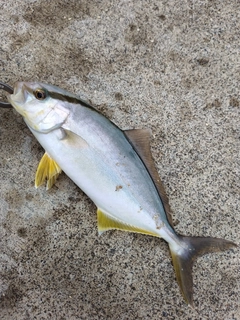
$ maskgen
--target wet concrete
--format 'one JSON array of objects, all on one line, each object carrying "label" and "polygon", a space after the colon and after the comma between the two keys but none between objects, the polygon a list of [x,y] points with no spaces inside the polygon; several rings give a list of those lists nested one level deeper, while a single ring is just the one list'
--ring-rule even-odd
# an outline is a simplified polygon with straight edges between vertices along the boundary
[{"label": "wet concrete", "polygon": [[[152,152],[171,203],[176,231],[183,234],[213,236],[229,239],[239,244],[240,215],[239,210],[239,128],[240,98],[239,94],[240,66],[239,50],[240,8],[239,1],[220,2],[216,1],[109,1],[46,1],[9,0],[1,2],[0,13],[1,40],[0,51],[1,80],[11,85],[20,80],[36,80],[57,85],[85,98],[123,129],[136,128],[152,128]],[[195,310],[188,307],[183,300],[176,282],[167,245],[160,239],[117,231],[107,232],[99,237],[97,231],[95,206],[63,173],[52,190],[46,192],[44,188],[34,189],[34,173],[44,151],[27,128],[21,117],[12,110],[0,110],[0,319],[235,319],[240,319],[239,301],[240,281],[239,249],[203,256],[194,266],[194,296]]]}]

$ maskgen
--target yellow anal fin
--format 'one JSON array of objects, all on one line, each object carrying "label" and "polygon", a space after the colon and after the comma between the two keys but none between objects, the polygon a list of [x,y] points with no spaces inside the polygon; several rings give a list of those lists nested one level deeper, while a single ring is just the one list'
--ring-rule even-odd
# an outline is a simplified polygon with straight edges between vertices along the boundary
[{"label": "yellow anal fin", "polygon": [[156,233],[145,230],[131,225],[125,223],[119,220],[114,219],[103,212],[98,207],[97,212],[98,226],[98,230],[99,234],[103,233],[105,231],[109,230],[114,229],[131,232],[145,234],[159,237],[160,236]]},{"label": "yellow anal fin", "polygon": [[55,183],[57,178],[61,172],[62,171],[58,164],[45,152],[45,153],[40,161],[36,172],[35,179],[35,187],[37,188],[41,185],[47,180],[47,182],[46,189],[49,190]]}]

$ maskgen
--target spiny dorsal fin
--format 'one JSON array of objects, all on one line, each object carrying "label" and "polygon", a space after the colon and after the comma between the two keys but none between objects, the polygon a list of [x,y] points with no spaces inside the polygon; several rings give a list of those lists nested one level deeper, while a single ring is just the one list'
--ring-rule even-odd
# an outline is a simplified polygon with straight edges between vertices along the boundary
[{"label": "spiny dorsal fin", "polygon": [[150,145],[151,130],[147,129],[134,129],[132,130],[128,130],[124,131],[125,134],[129,141],[144,163],[148,170],[152,178],[160,196],[162,200],[167,216],[167,218],[171,226],[173,227],[172,217],[171,215],[171,211],[168,198],[166,194],[162,183],[156,168],[152,155]]},{"label": "spiny dorsal fin", "polygon": [[40,161],[36,172],[35,179],[35,187],[37,188],[41,185],[47,180],[47,184],[46,189],[49,190],[55,183],[57,178],[61,172],[62,171],[61,169],[55,161],[45,152],[45,153]]},{"label": "spiny dorsal fin", "polygon": [[105,231],[114,229],[131,232],[137,233],[146,234],[159,237],[159,235],[149,231],[133,226],[119,220],[113,218],[105,213],[100,209],[98,207],[97,212],[98,226],[98,230],[99,234],[103,233]]}]

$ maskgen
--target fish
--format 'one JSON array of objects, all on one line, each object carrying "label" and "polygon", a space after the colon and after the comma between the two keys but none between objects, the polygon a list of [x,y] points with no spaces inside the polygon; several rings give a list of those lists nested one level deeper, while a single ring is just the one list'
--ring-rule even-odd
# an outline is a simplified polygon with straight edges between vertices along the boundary
[{"label": "fish", "polygon": [[193,306],[193,283],[192,270],[193,264],[197,257],[207,253],[225,250],[235,247],[236,244],[228,240],[210,237],[196,237],[186,236],[176,233],[174,229],[169,201],[154,162],[150,147],[151,131],[147,129],[136,129],[122,130],[90,104],[71,93],[55,86],[37,82],[18,82],[14,87],[14,92],[8,95],[8,101],[24,119],[27,126],[45,150],[44,154],[38,165],[35,178],[35,186],[38,187],[47,181],[47,189],[51,189],[62,170],[97,206],[97,221],[99,234],[113,229],[144,234],[164,239],[168,243],[177,280],[184,299],[189,305]]}]

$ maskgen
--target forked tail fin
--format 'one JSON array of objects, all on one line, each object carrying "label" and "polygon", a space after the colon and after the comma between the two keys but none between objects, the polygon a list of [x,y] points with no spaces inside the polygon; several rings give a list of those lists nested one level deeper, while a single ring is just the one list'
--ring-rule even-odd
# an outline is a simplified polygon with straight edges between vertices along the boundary
[{"label": "forked tail fin", "polygon": [[207,253],[214,252],[222,251],[228,249],[232,247],[236,247],[237,245],[230,241],[222,239],[207,237],[195,237],[179,236],[179,240],[183,243],[182,247],[177,249],[170,246],[170,249],[177,280],[181,290],[184,298],[187,303],[193,306],[193,289],[192,268],[194,261],[197,257]]}]

